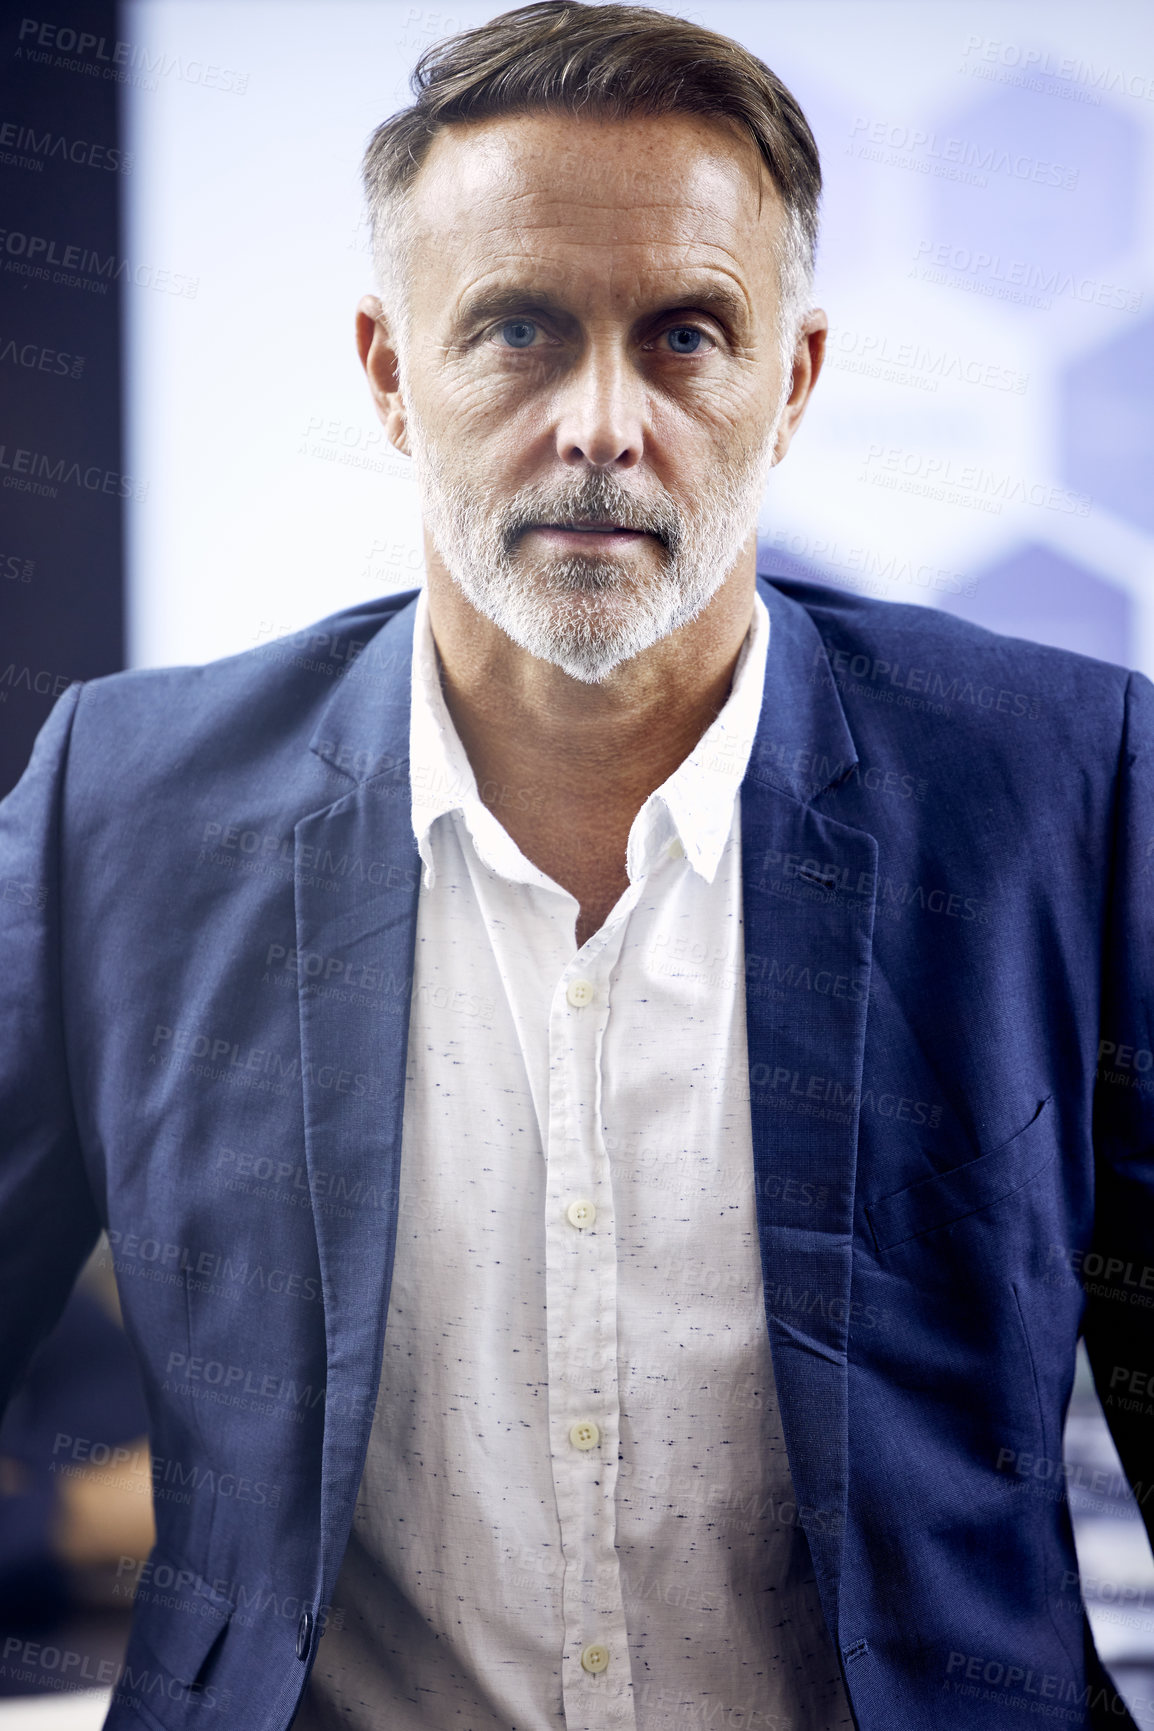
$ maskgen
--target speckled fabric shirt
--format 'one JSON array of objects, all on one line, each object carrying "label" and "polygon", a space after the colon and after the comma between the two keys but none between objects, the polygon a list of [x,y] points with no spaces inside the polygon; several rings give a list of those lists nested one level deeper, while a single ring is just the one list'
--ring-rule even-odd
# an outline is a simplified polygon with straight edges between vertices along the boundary
[{"label": "speckled fabric shirt", "polygon": [[727,703],[692,753],[637,814],[628,840],[628,888],[597,934],[576,948],[577,901],[529,862],[482,800],[441,693],[425,595],[420,596],[414,649],[411,748],[414,830],[423,856],[404,1118],[399,1224],[380,1391],[351,1537],[296,1731],[667,1731],[674,1726],[817,1731],[853,1725],[798,1524],[774,1390],[755,1215],[748,1097],[738,791],[750,751],[765,681],[770,619],[759,597]]}]

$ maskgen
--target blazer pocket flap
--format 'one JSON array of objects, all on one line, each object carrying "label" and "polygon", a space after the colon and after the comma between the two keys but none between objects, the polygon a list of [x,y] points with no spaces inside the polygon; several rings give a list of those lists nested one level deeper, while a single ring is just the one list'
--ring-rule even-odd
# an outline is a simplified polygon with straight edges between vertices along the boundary
[{"label": "blazer pocket flap", "polygon": [[1051,1095],[1042,1100],[1030,1122],[1005,1143],[987,1153],[948,1172],[926,1176],[901,1190],[867,1205],[866,1212],[878,1251],[888,1249],[919,1235],[957,1221],[1012,1194],[1032,1179],[1057,1153],[1048,1136]]},{"label": "blazer pocket flap", "polygon": [[[136,1615],[141,1639],[168,1674],[187,1687],[194,1686],[212,1648],[232,1616],[233,1605],[191,1569],[157,1561],[152,1570],[146,1599],[139,1595]],[[171,1588],[165,1588],[159,1583],[171,1577]]]}]

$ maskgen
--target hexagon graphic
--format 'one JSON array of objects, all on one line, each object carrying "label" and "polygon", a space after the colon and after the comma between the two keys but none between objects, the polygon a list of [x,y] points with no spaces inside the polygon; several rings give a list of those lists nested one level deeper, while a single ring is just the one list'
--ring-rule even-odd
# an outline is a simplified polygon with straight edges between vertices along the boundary
[{"label": "hexagon graphic", "polygon": [[978,573],[977,594],[971,599],[950,598],[944,604],[948,610],[999,632],[1078,652],[1114,663],[1130,664],[1133,640],[1133,602],[1129,595],[1110,581],[1043,545],[1033,544],[1022,547]]},{"label": "hexagon graphic", "polygon": [[1136,122],[1105,98],[1097,105],[1061,101],[1053,94],[1010,89],[930,120],[934,138],[921,151],[933,157],[930,187],[931,230],[936,239],[962,251],[999,256],[1004,270],[1014,261],[1024,261],[1043,281],[1067,273],[1098,273],[1135,242],[1143,139]]},{"label": "hexagon graphic", "polygon": [[1061,382],[1060,461],[1063,478],[1077,490],[1148,531],[1154,532],[1154,482],[1151,471],[1151,452],[1154,448],[1154,317],[1131,330],[1121,332],[1106,344],[1070,364]]}]

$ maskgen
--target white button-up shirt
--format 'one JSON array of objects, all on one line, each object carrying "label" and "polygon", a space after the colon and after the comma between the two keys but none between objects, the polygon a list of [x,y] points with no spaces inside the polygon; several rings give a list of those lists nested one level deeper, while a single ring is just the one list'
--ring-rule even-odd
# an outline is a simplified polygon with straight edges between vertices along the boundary
[{"label": "white button-up shirt", "polygon": [[739,793],[761,707],[770,619],[759,597],[726,704],[693,751],[636,814],[627,843],[628,887],[600,929],[577,949],[577,900],[530,863],[483,800],[442,696],[424,593],[416,616],[411,734],[412,820],[422,859],[403,1132],[398,1230],[380,1390],[354,1523],[324,1639],[296,1726],[327,1731],[665,1731],[673,1725],[816,1731],[852,1725],[797,1515],[775,1396],[755,1213],[746,1044]]}]

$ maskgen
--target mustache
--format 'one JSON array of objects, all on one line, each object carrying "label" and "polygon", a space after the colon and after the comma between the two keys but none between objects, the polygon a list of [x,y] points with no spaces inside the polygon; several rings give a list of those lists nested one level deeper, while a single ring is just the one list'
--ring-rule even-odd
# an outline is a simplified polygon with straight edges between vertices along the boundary
[{"label": "mustache", "polygon": [[681,515],[668,495],[652,500],[638,498],[613,476],[601,473],[580,477],[549,487],[535,485],[520,490],[501,513],[500,530],[505,553],[510,553],[527,530],[543,523],[560,526],[575,526],[589,522],[612,522],[615,526],[652,535],[671,554],[675,553],[682,537]]}]

